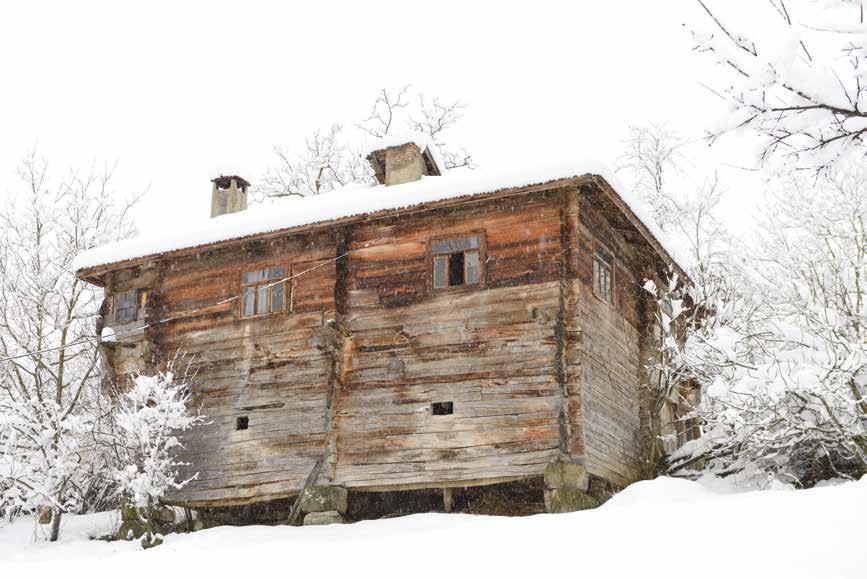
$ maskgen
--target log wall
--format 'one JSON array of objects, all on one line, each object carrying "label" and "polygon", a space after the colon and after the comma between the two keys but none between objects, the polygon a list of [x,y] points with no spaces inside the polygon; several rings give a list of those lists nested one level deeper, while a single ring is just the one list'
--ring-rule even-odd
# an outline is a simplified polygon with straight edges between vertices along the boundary
[{"label": "log wall", "polygon": [[[352,333],[351,372],[341,394],[336,425],[339,456],[333,478],[343,486],[384,488],[460,484],[537,475],[557,456],[559,445],[558,415],[560,402],[555,366],[557,351],[555,328],[559,304],[560,196],[554,193],[467,206],[458,211],[440,211],[367,224],[354,228],[350,247],[357,250],[349,261],[347,329]],[[486,254],[484,287],[432,291],[427,241],[434,235],[460,237],[481,231]],[[453,402],[453,415],[436,416],[431,413],[431,402]]]},{"label": "log wall", "polygon": [[[584,411],[584,428],[586,440],[586,464],[589,472],[619,485],[624,485],[639,478],[641,471],[641,452],[639,406],[639,378],[642,372],[640,346],[642,329],[639,307],[643,281],[641,264],[634,247],[608,223],[601,211],[584,196],[581,200],[577,233],[576,271],[577,323],[581,327],[580,362],[581,399]],[[593,293],[593,259],[596,243],[601,243],[614,255],[613,303],[608,303]]]},{"label": "log wall", "polygon": [[[611,226],[607,217],[576,186],[486,200],[470,200],[460,206],[364,221],[320,232],[229,244],[225,247],[153,262],[147,279],[151,295],[145,317],[154,324],[144,332],[145,349],[119,344],[110,361],[118,370],[163,366],[180,352],[195,369],[194,394],[209,422],[186,438],[184,456],[199,477],[169,499],[194,506],[242,504],[296,494],[316,462],[323,462],[322,481],[367,490],[457,486],[490,483],[541,475],[546,465],[557,458],[587,463],[589,471],[620,485],[634,477],[639,466],[638,378],[641,325],[636,296],[640,266],[630,241]],[[293,312],[240,320],[238,301],[221,302],[239,294],[240,273],[279,263],[291,266],[293,274],[308,271],[293,281]],[[470,235],[481,235],[484,267],[482,286],[432,290],[429,242],[432,237]],[[617,258],[615,305],[605,304],[592,294],[592,244],[602,239]],[[109,278],[109,291],[121,291],[137,284],[130,272],[116,271]],[[431,413],[435,402],[452,402],[453,414],[440,416]],[[236,431],[237,417],[249,418],[249,429]]]}]

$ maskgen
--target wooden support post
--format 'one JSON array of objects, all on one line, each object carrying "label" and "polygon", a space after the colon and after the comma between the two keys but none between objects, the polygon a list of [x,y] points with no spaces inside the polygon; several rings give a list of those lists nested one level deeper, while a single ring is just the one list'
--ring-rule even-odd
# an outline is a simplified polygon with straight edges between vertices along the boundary
[{"label": "wooden support post", "polygon": [[451,488],[443,488],[443,499],[444,509],[446,513],[450,513],[452,511],[453,501],[453,496]]}]

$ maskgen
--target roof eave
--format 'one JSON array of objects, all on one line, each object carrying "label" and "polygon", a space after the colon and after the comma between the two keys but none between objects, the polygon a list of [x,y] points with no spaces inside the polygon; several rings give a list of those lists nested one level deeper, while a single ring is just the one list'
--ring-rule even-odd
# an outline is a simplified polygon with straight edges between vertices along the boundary
[{"label": "roof eave", "polygon": [[624,214],[630,222],[662,258],[688,280],[690,279],[669,253],[607,181],[601,175],[585,174],[557,179],[537,184],[506,188],[479,194],[469,194],[437,201],[368,213],[355,215],[235,238],[148,255],[107,264],[80,269],[76,272],[77,278],[100,287],[106,286],[104,276],[112,271],[133,267],[157,260],[176,257],[250,241],[271,239],[288,235],[317,231],[326,228],[391,217],[423,211],[430,211],[471,202],[480,202],[509,196],[526,194],[568,186],[576,186],[591,181],[597,184],[606,195]]},{"label": "roof eave", "polygon": [[80,279],[101,287],[105,285],[104,275],[110,272],[137,266],[160,259],[171,258],[214,249],[255,240],[266,240],[288,235],[312,232],[327,228],[359,222],[375,220],[424,211],[431,211],[472,202],[481,202],[498,198],[532,193],[566,186],[582,184],[592,179],[593,175],[586,174],[556,179],[541,183],[516,187],[509,187],[483,193],[469,194],[436,201],[344,217],[234,238],[152,254],[77,270],[75,275]]},{"label": "roof eave", "polygon": [[651,246],[657,254],[661,256],[668,266],[674,267],[678,274],[682,276],[691,284],[695,284],[688,274],[668,252],[663,245],[653,234],[650,230],[616,191],[605,178],[599,175],[594,175],[593,180],[606,195],[609,199],[626,217],[629,221]]}]

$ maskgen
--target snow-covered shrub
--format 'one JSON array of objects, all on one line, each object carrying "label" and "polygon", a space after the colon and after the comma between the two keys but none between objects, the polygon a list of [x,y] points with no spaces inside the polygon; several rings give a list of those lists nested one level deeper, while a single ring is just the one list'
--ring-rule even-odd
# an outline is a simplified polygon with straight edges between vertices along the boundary
[{"label": "snow-covered shrub", "polygon": [[130,388],[119,396],[116,403],[115,420],[119,461],[113,475],[129,505],[138,508],[145,521],[152,520],[151,514],[167,490],[182,488],[197,476],[185,479],[179,479],[179,468],[187,464],[176,459],[175,452],[180,446],[178,435],[203,422],[204,418],[191,408],[191,397],[187,383],[177,380],[172,371],[149,376],[141,375],[135,377]]},{"label": "snow-covered shrub", "polygon": [[789,178],[771,201],[760,242],[753,248],[748,283],[754,287],[753,293],[744,292],[737,301],[719,304],[709,330],[687,343],[686,354],[694,371],[705,386],[702,411],[707,430],[702,439],[684,447],[672,457],[676,469],[703,459],[719,473],[735,473],[759,483],[776,478],[806,486],[828,477],[857,477],[867,471],[867,291],[867,177],[859,166],[847,166],[825,182]]}]

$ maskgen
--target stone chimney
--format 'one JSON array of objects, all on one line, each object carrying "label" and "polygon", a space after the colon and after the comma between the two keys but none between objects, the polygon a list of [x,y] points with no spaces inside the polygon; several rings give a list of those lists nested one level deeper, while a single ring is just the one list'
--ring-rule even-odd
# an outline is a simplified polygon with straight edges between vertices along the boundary
[{"label": "stone chimney", "polygon": [[246,180],[236,175],[230,176],[220,176],[212,180],[213,186],[212,193],[211,218],[226,214],[242,211],[247,208],[247,189],[250,185]]},{"label": "stone chimney", "polygon": [[378,182],[387,186],[401,184],[419,180],[423,176],[437,176],[442,173],[429,147],[420,144],[415,140],[408,138],[406,139],[389,139],[390,142],[381,142],[378,148],[373,150],[367,155],[367,159],[371,164]]}]

